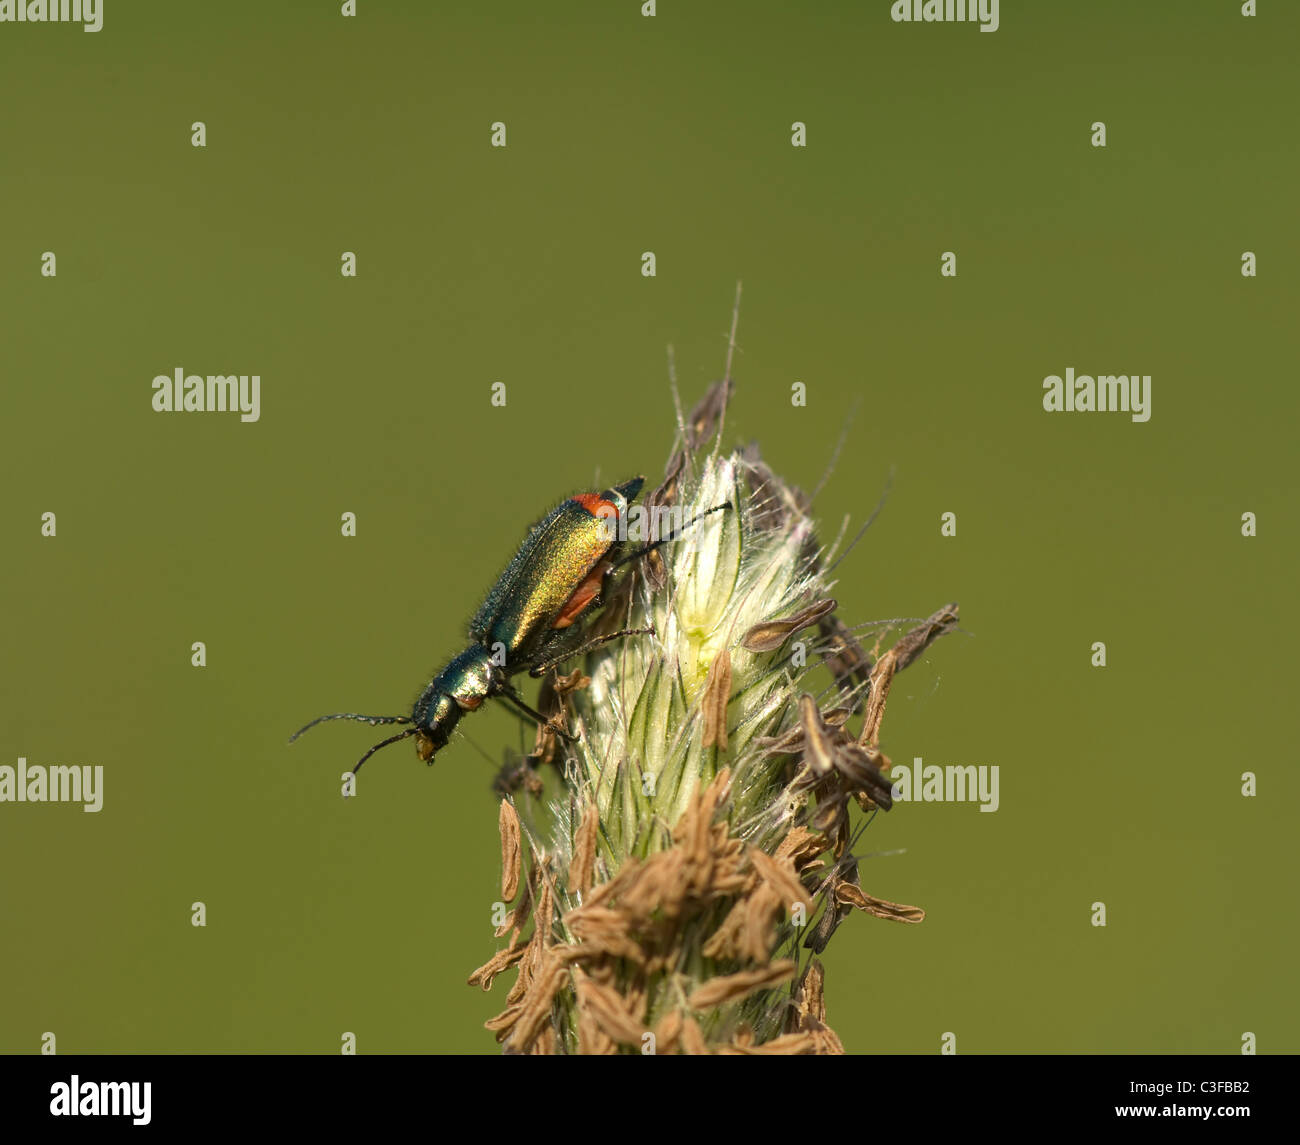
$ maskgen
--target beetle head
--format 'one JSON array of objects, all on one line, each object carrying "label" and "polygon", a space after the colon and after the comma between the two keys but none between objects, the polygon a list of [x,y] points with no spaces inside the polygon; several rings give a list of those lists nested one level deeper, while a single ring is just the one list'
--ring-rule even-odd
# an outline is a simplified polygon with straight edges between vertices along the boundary
[{"label": "beetle head", "polygon": [[441,675],[430,684],[417,702],[411,716],[389,716],[383,717],[344,713],[331,714],[312,721],[289,738],[291,743],[307,730],[319,723],[339,719],[353,720],[374,725],[387,724],[409,724],[406,729],[372,746],[351,769],[353,774],[378,750],[406,738],[415,737],[418,757],[431,765],[434,754],[446,745],[462,711],[461,707],[451,695],[440,687]]},{"label": "beetle head", "polygon": [[433,755],[446,745],[461,713],[461,709],[452,697],[444,692],[433,692],[430,687],[417,703],[413,716],[415,723],[414,732],[418,757],[432,767]]}]

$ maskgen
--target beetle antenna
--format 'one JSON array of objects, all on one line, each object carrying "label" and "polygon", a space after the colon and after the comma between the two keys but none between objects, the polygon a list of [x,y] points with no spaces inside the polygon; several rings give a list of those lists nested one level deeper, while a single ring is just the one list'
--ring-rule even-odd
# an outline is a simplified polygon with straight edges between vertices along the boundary
[{"label": "beetle antenna", "polygon": [[368,723],[373,726],[398,723],[412,723],[411,717],[402,716],[388,716],[382,717],[348,713],[336,713],[316,718],[301,728],[291,736],[288,742],[292,743],[307,730],[323,722],[340,719],[350,720]]},{"label": "beetle antenna", "polygon": [[[418,730],[416,727],[411,727],[402,732],[388,738],[375,745],[368,750],[351,770],[352,775],[356,775],[360,768],[375,752],[384,747],[416,734]],[[388,722],[394,722],[390,718]]]}]

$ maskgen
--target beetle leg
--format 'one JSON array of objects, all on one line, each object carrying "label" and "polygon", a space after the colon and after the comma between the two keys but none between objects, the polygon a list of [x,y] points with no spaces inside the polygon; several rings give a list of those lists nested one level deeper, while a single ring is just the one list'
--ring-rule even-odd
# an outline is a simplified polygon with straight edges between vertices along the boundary
[{"label": "beetle leg", "polygon": [[573,658],[620,637],[636,635],[653,635],[655,631],[654,626],[623,630],[598,637],[567,651],[556,657],[533,666],[529,671],[530,677],[539,678],[551,669]]},{"label": "beetle leg", "polygon": [[660,538],[631,553],[621,556],[617,561],[613,562],[615,568],[639,559],[680,538],[690,527],[711,514],[733,508],[732,502],[725,502],[694,516],[690,521],[684,523],[681,529]]},{"label": "beetle leg", "polygon": [[514,705],[518,710],[528,716],[538,725],[550,729],[563,739],[569,742],[573,742],[575,737],[564,730],[554,725],[552,721],[526,704],[517,690],[510,685],[506,685],[499,693],[499,697]]}]

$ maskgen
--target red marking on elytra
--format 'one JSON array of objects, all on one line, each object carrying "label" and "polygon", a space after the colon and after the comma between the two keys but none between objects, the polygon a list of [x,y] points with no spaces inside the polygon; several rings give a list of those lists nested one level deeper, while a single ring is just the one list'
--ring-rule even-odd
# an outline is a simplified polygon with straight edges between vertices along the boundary
[{"label": "red marking on elytra", "polygon": [[605,574],[613,566],[611,562],[600,560],[571,596],[555,620],[552,628],[559,629],[566,628],[575,622],[584,609],[588,606],[600,591]]},{"label": "red marking on elytra", "polygon": [[601,497],[597,492],[576,494],[572,499],[579,504],[594,516],[601,518],[616,518],[619,511],[617,505],[610,501]]}]

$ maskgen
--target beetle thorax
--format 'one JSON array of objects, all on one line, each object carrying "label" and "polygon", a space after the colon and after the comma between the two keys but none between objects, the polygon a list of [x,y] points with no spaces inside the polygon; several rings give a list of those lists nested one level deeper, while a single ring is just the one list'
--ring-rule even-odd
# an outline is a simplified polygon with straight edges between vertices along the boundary
[{"label": "beetle thorax", "polygon": [[412,713],[412,721],[417,727],[417,748],[421,758],[428,761],[434,753],[445,745],[462,713],[475,710],[500,690],[503,673],[493,664],[489,650],[481,645],[473,645],[453,659],[428,685],[417,702]]}]

